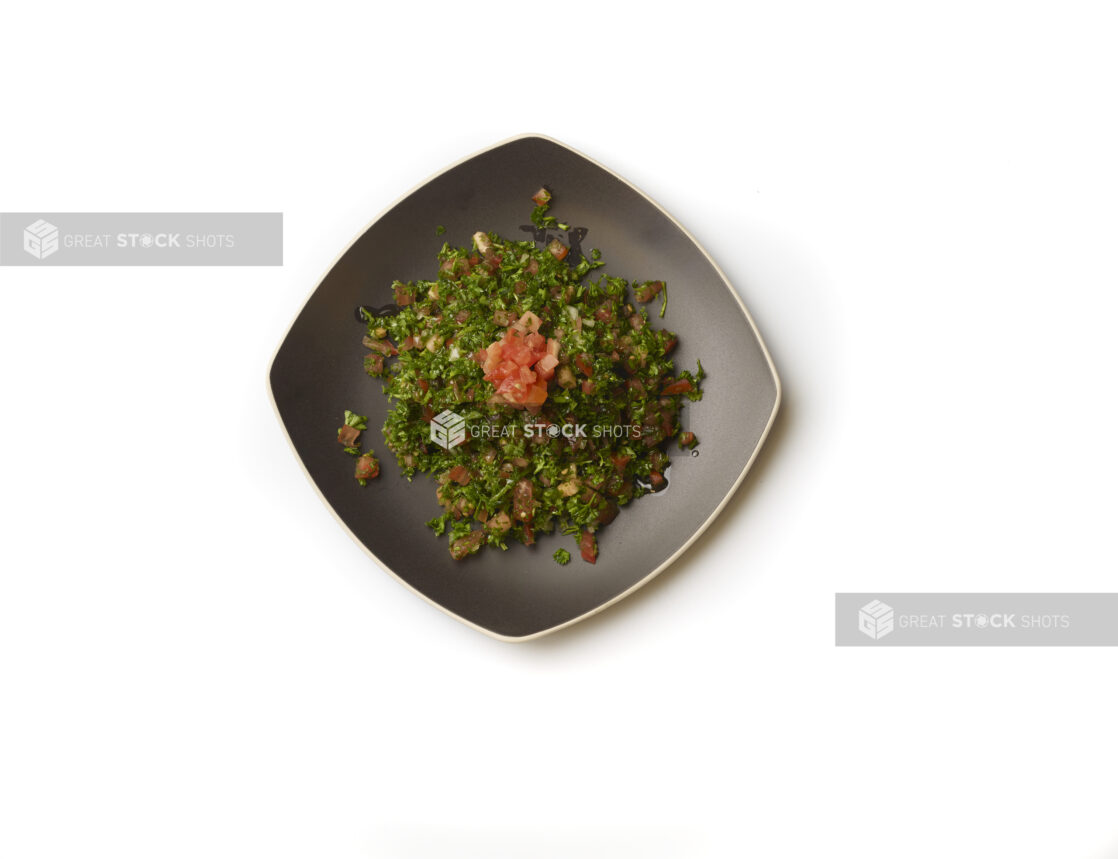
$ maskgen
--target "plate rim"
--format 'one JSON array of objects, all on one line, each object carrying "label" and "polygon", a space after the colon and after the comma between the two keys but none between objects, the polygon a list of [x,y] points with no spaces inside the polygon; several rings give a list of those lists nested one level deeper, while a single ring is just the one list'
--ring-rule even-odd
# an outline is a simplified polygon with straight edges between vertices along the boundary
[{"label": "plate rim", "polygon": [[[768,438],[782,401],[782,384],[771,355],[744,301],[721,268],[697,238],[660,204],[633,183],[601,163],[571,146],[545,134],[526,132],[499,141],[456,160],[422,180],[397,197],[373,217],[334,258],[300,305],[279,340],[268,363],[265,380],[269,400],[284,437],[300,468],[320,500],[344,531],[381,569],[414,594],[452,618],[496,640],[517,643],[531,641],[556,632],[580,622],[623,600],[661,574],[695,543],[721,513],[740,487]],[[395,572],[355,535],[324,495],[295,446],[277,404],[272,384],[272,373],[276,359],[296,322],[320,287],[342,258],[367,231],[399,204],[420,189],[451,170],[490,151],[523,139],[541,139],[567,150],[594,165],[630,188],[674,224],[695,246],[712,267],[737,303],[759,345],[774,383],[775,395],[772,409],[762,433],[741,472],[711,513],[676,551],[648,574],[612,598],[577,616],[545,629],[522,636],[511,636],[496,632],[459,615],[417,589]]]}]

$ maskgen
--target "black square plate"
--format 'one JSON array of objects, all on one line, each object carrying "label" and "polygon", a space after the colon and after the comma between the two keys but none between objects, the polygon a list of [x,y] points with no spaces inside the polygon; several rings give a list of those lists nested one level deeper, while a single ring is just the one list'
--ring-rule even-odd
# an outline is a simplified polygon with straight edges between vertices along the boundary
[{"label": "black square plate", "polygon": [[[774,421],[781,391],[774,365],[743,303],[709,255],[667,212],[616,174],[557,141],[531,134],[506,141],[457,163],[416,188],[378,217],[341,255],[310,296],[278,348],[269,372],[269,387],[279,418],[301,463],[324,500],[357,542],[384,568],[440,609],[488,634],[510,641],[536,637],[569,625],[623,598],[666,568],[708,527],[743,479]],[[545,184],[556,194],[552,213],[574,229],[583,228],[582,249],[600,248],[607,266],[602,271],[634,281],[661,279],[669,283],[667,318],[653,321],[678,333],[676,368],[693,368],[699,358],[706,372],[703,401],[686,404],[683,421],[700,439],[696,457],[673,446],[668,490],[636,500],[599,534],[600,556],[595,566],[575,558],[568,566],[558,566],[550,555],[560,546],[575,549],[569,536],[543,534],[534,548],[511,543],[508,552],[489,549],[461,563],[450,558],[445,537],[436,537],[424,523],[441,512],[430,476],[403,479],[379,432],[388,411],[380,382],[363,373],[362,327],[353,318],[356,306],[390,304],[392,280],[433,279],[442,242],[465,247],[476,230],[495,231],[507,238],[525,238],[532,193]],[[353,478],[353,461],[341,453],[335,438],[345,408],[370,416],[364,443],[381,457],[382,475],[363,489]],[[445,225],[446,236],[436,236],[435,225]]]}]

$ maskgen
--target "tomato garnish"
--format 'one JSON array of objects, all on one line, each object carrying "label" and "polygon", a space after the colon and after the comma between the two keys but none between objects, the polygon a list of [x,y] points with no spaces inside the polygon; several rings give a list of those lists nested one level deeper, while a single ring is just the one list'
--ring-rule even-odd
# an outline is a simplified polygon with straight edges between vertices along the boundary
[{"label": "tomato garnish", "polygon": [[552,377],[558,361],[552,351],[558,352],[558,344],[551,348],[548,340],[537,332],[540,321],[534,314],[526,313],[519,320],[508,328],[502,338],[479,352],[484,352],[483,368],[485,380],[495,385],[497,395],[506,403],[518,405],[539,405],[547,398],[547,380]]}]

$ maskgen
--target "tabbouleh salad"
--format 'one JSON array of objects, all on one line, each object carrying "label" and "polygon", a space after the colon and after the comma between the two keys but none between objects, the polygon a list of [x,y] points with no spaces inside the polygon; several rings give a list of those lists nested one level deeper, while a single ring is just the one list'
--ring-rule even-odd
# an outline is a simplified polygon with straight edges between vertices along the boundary
[{"label": "tabbouleh salad", "polygon": [[[386,444],[409,481],[418,471],[435,475],[442,514],[427,524],[439,535],[447,534],[451,556],[459,561],[487,546],[506,549],[510,540],[533,545],[537,534],[558,529],[576,539],[582,559],[593,564],[599,554],[595,534],[635,498],[664,489],[669,458],[664,448],[673,439],[682,447],[693,447],[698,441],[678,423],[683,399],[700,400],[703,370],[676,372],[670,355],[678,342],[675,333],[654,327],[644,306],[659,297],[662,318],[668,294],[663,281],[632,283],[605,274],[593,282],[585,275],[603,265],[596,249],[589,258],[568,259],[570,248],[555,238],[541,250],[533,241],[507,241],[493,233],[477,232],[470,248],[441,247],[435,280],[392,283],[398,313],[386,318],[362,311],[366,322],[364,370],[382,379],[392,407],[383,429]],[[375,454],[361,452],[359,439],[368,419],[347,410],[337,440],[357,459],[355,475],[362,485],[380,473]],[[464,441],[447,448],[433,441],[432,424],[450,410],[470,429]],[[533,196],[532,222],[539,228],[569,229],[549,213],[551,193],[543,187]],[[557,563],[567,564],[571,554],[562,548],[553,555]]]}]

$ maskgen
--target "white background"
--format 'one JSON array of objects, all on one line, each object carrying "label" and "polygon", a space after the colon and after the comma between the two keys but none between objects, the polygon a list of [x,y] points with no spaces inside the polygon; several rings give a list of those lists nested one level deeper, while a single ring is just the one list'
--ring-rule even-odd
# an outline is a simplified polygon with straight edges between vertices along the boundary
[{"label": "white background", "polygon": [[[286,265],[256,269],[0,268],[4,536],[0,550],[0,855],[7,857],[500,857],[1118,857],[1118,653],[1109,649],[838,649],[833,645],[835,591],[1115,591],[1118,136],[1114,7],[1104,3],[884,3],[646,4],[614,9],[573,2],[314,8],[289,16],[272,5],[83,3],[8,4],[0,36],[4,92],[0,208],[6,211],[283,211]],[[499,644],[429,607],[376,567],[323,508],[292,456],[265,395],[265,366],[292,316],[337,252],[394,198],[456,159],[526,130],[549,134],[587,153],[643,188],[692,231],[727,272],[755,316],[785,382],[785,409],[762,457],[719,521],[673,569],[625,603],[538,644]]]}]

